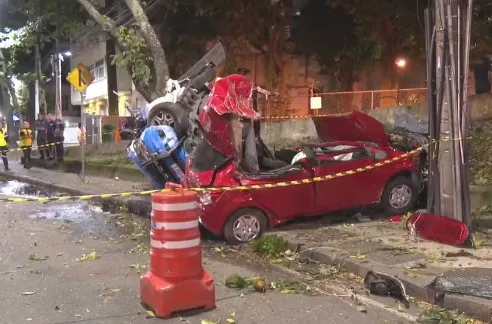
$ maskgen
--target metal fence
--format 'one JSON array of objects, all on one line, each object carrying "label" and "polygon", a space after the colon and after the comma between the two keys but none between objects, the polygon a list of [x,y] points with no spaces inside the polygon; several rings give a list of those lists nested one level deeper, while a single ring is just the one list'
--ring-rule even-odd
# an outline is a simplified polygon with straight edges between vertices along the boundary
[{"label": "metal fence", "polygon": [[323,108],[321,109],[323,113],[344,113],[354,111],[367,111],[375,109],[393,108],[395,107],[412,105],[426,102],[427,98],[427,88],[414,88],[410,89],[400,89],[384,90],[364,91],[342,92],[328,92],[317,94],[322,97],[322,104]]},{"label": "metal fence", "polygon": [[295,115],[318,114],[328,114],[345,113],[353,111],[367,111],[375,109],[381,109],[425,103],[427,99],[427,88],[413,88],[409,89],[375,90],[369,91],[335,92],[326,92],[314,94],[322,98],[322,109],[318,110],[313,110],[309,109],[309,95],[301,96],[290,96],[285,102],[282,108],[279,102],[277,102],[275,97],[269,97],[267,102],[264,98],[258,98],[258,108],[262,116],[268,117],[291,116]]}]

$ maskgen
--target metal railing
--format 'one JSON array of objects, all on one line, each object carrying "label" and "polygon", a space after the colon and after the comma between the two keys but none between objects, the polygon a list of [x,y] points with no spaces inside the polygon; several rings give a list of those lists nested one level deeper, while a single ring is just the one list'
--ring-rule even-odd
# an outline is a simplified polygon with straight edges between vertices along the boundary
[{"label": "metal railing", "polygon": [[427,101],[427,88],[414,88],[410,89],[400,89],[382,90],[364,91],[342,92],[329,92],[316,94],[322,97],[322,105],[324,107],[320,110],[324,113],[345,113],[353,111],[367,111],[376,109],[395,108],[393,107],[405,106],[423,103]]},{"label": "metal railing", "polygon": [[297,115],[308,114],[328,114],[345,113],[353,111],[367,111],[375,109],[383,109],[425,103],[427,100],[427,88],[412,88],[408,89],[374,90],[368,91],[332,92],[317,93],[314,95],[322,97],[322,109],[316,111],[309,109],[309,96],[295,96],[285,99],[284,108],[280,108],[281,104],[277,101],[275,97],[269,97],[268,101],[258,98],[258,107],[263,117],[272,117]]}]

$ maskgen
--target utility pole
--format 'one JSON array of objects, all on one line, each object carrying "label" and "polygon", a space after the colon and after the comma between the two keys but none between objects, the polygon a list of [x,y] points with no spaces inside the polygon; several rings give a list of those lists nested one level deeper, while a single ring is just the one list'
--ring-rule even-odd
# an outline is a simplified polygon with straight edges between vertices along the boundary
[{"label": "utility pole", "polygon": [[35,46],[35,88],[34,109],[34,119],[36,119],[40,111],[40,73],[41,75],[40,69],[41,61],[39,45],[39,32],[36,33],[38,33]]},{"label": "utility pole", "polygon": [[429,157],[429,181],[428,210],[436,213],[462,222],[471,227],[471,214],[469,200],[468,158],[468,125],[469,115],[467,91],[469,64],[470,38],[470,31],[472,12],[472,0],[434,0],[433,12],[434,16],[433,24],[430,12],[426,13],[426,35],[428,66],[429,108],[429,132],[431,136],[431,145]]}]

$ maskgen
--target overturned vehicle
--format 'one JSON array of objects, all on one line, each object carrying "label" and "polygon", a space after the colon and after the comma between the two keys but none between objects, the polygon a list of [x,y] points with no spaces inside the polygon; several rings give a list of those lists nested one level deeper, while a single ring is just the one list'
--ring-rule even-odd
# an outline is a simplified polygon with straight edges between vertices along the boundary
[{"label": "overturned vehicle", "polygon": [[[359,112],[315,119],[320,140],[297,147],[273,152],[262,141],[258,125],[260,116],[251,106],[252,93],[258,90],[245,76],[233,75],[216,79],[213,71],[216,65],[207,59],[183,88],[172,87],[170,94],[178,88],[182,92],[150,104],[142,119],[146,121],[128,149],[129,156],[153,181],[161,189],[167,181],[204,189],[200,194],[201,224],[214,234],[223,236],[230,243],[244,243],[256,239],[270,226],[276,226],[297,217],[308,217],[336,211],[368,206],[379,205],[389,214],[403,214],[414,207],[425,183],[426,165],[425,151],[415,149],[425,144],[425,136],[403,132],[397,142],[385,132],[383,125],[370,116]],[[416,154],[403,154],[410,151]]]}]

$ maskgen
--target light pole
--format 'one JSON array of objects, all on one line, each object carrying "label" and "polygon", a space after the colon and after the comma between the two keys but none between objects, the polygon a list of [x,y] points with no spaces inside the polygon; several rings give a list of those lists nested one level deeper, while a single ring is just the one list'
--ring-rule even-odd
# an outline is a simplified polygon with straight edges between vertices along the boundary
[{"label": "light pole", "polygon": [[397,105],[400,106],[400,71],[404,69],[406,67],[407,63],[406,59],[400,57],[395,60],[395,64],[397,68]]},{"label": "light pole", "polygon": [[68,51],[63,53],[55,53],[52,57],[52,65],[54,69],[54,78],[56,75],[55,82],[55,114],[56,118],[62,119],[62,82],[61,78],[62,70],[61,64],[64,60],[64,57],[70,57],[72,53]]}]

